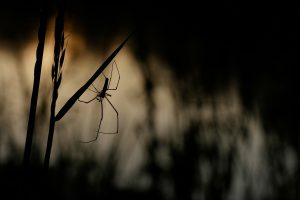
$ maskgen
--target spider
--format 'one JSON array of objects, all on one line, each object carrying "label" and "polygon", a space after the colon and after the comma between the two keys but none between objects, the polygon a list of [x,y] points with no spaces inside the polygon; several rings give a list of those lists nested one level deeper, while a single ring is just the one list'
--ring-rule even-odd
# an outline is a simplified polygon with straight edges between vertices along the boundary
[{"label": "spider", "polygon": [[[90,100],[88,101],[83,101],[79,99],[77,100],[80,102],[88,104],[89,103],[96,99],[97,100],[100,102],[101,108],[101,116],[97,131],[95,132],[97,133],[95,138],[91,140],[87,141],[81,141],[81,143],[89,143],[97,140],[99,133],[108,134],[117,134],[119,130],[119,123],[118,112],[111,102],[107,97],[111,97],[111,94],[107,93],[107,91],[117,90],[120,79],[120,74],[117,65],[115,61],[113,61],[112,66],[111,72],[110,74],[110,78],[108,78],[103,74],[104,78],[105,76],[105,81],[102,90],[99,91],[92,83],[92,88],[93,86],[94,90],[89,88],[88,89],[96,94],[97,95]],[[117,130],[114,132],[101,132],[100,129],[103,117],[103,100],[106,99],[115,112],[117,117]],[[111,81],[113,71],[114,67],[117,69],[118,76],[118,80],[116,86],[113,88],[109,88]]]}]

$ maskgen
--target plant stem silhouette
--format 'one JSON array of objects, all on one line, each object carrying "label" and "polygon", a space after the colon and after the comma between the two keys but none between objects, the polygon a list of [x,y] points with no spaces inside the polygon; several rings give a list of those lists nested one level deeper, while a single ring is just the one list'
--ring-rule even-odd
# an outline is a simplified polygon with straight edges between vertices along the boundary
[{"label": "plant stem silhouette", "polygon": [[39,89],[42,64],[44,49],[46,31],[47,29],[48,13],[46,1],[45,1],[40,14],[40,23],[38,33],[38,44],[36,52],[36,61],[34,71],[34,77],[32,93],[31,100],[29,116],[27,130],[27,134],[26,138],[24,154],[23,163],[25,167],[28,167],[30,160],[31,149],[33,138],[34,128],[35,124],[36,106],[37,108],[38,93]]},{"label": "plant stem silhouette", "polygon": [[82,87],[78,89],[78,90],[65,104],[60,110],[56,116],[54,120],[59,121],[69,110],[79,98],[90,86],[104,70],[119,52],[123,47],[125,44],[133,34],[132,32],[119,46],[103,63],[91,77]]},{"label": "plant stem silhouette", "polygon": [[[55,117],[55,112],[56,102],[58,95],[58,90],[61,80],[61,74],[58,79],[54,78],[53,85],[53,92],[52,96],[51,109],[49,129],[48,139],[45,158],[44,164],[44,168],[47,170],[49,168],[49,164],[50,158],[53,139],[55,124],[55,122],[60,120],[69,110],[79,98],[99,76],[109,64],[119,52],[132,35],[134,33],[131,33],[107,59],[103,63],[96,71],[86,83],[80,88],[78,90],[65,104],[60,110]],[[62,68],[61,64],[63,61],[65,51],[63,49],[63,53],[60,52],[62,49],[57,48],[63,44],[63,38],[60,42],[58,36],[63,35],[63,16],[60,17],[60,13],[58,15],[56,23],[61,24],[60,26],[56,25],[55,34],[59,35],[55,37],[56,42],[55,47],[55,59],[54,57],[55,62],[52,71],[52,75],[57,76],[58,72],[58,65]],[[59,59],[60,53],[62,58]]]},{"label": "plant stem silhouette", "polygon": [[55,113],[56,103],[58,96],[58,90],[61,83],[62,77],[62,68],[64,60],[65,55],[64,38],[64,2],[61,2],[58,6],[58,13],[56,18],[55,27],[55,35],[54,56],[54,63],[52,66],[52,81],[53,85],[52,96],[50,111],[50,118],[49,129],[48,138],[45,157],[44,166],[45,170],[49,168],[49,164],[52,145],[54,133],[55,123]]}]

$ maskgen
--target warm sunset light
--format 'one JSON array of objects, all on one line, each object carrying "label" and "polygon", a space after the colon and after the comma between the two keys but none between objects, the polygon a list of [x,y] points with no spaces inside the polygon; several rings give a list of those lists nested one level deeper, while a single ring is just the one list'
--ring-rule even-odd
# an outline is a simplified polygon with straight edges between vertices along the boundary
[{"label": "warm sunset light", "polygon": [[233,200],[248,199],[299,199],[299,127],[297,122],[299,110],[298,81],[296,70],[297,57],[295,51],[297,47],[294,17],[288,17],[283,13],[269,13],[263,10],[247,12],[229,2],[219,7],[186,5],[163,7],[147,4],[134,5],[60,0],[56,2],[48,1],[44,6],[39,1],[15,3],[8,2],[0,8],[0,185],[3,195],[18,199],[56,199],[61,197],[65,199],[154,199],[158,200],[227,199]]}]

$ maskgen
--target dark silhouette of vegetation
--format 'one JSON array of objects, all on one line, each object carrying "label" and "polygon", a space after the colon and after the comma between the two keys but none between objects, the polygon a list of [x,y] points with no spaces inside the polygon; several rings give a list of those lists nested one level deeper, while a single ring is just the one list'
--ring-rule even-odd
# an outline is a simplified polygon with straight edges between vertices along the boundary
[{"label": "dark silhouette of vegetation", "polygon": [[55,32],[55,36],[54,59],[54,63],[52,67],[53,93],[52,94],[51,109],[50,118],[48,139],[45,157],[44,166],[45,170],[49,168],[49,164],[51,152],[53,138],[54,134],[55,122],[60,120],[68,111],[74,104],[79,98],[89,87],[97,78],[104,70],[119,52],[131,36],[131,33],[120,45],[104,62],[97,70],[92,76],[66,103],[60,110],[56,116],[55,113],[56,103],[58,96],[58,90],[61,83],[62,77],[62,69],[66,50],[64,46],[64,33],[63,29],[64,25],[64,5],[63,3],[59,5],[58,15],[56,19]]},{"label": "dark silhouette of vegetation", "polygon": [[[299,108],[297,65],[297,48],[299,44],[297,33],[297,12],[292,7],[288,11],[265,9],[260,7],[247,12],[241,6],[227,0],[220,8],[216,5],[209,6],[179,5],[158,8],[152,5],[137,7],[128,4],[116,5],[108,4],[107,7],[114,6],[113,15],[109,9],[99,12],[99,8],[93,4],[85,4],[76,0],[70,3],[73,18],[86,36],[91,49],[97,49],[99,44],[110,44],[120,34],[136,25],[139,30],[132,41],[134,56],[138,59],[143,76],[146,108],[146,118],[136,129],[128,132],[138,134],[138,142],[145,153],[145,165],[136,173],[145,175],[147,186],[141,190],[135,187],[119,187],[115,181],[119,174],[117,168],[125,168],[118,161],[117,143],[108,152],[108,162],[95,162],[98,158],[89,157],[87,153],[84,159],[79,162],[68,155],[61,155],[54,167],[49,170],[50,177],[47,187],[53,189],[48,198],[58,197],[79,199],[88,198],[117,199],[121,198],[136,199],[287,199],[299,199],[300,171],[298,164],[300,159],[298,115]],[[158,80],[162,75],[159,66],[153,70],[152,56],[166,64],[164,69],[169,70],[172,75],[171,83],[177,118],[181,117],[172,129],[165,131],[172,134],[177,131],[175,142],[155,137],[160,134],[156,128],[156,116],[158,109],[155,98],[156,89],[160,86]],[[223,100],[218,94],[228,90],[228,86],[234,82],[241,103],[240,115],[233,119],[221,123],[217,116],[208,122],[197,116],[193,109],[208,109],[208,115],[223,111],[217,102]],[[8,161],[0,163],[1,189],[12,196],[20,197],[16,187],[23,186],[17,181],[22,174],[17,163]],[[261,134],[263,138],[264,151],[259,154],[260,159],[255,157],[249,162],[241,161],[253,156],[249,148],[252,144],[252,135]],[[262,126],[258,133],[249,129],[251,123],[246,120],[239,122],[249,115],[255,115]],[[78,95],[67,102],[54,119],[58,121],[68,112],[78,99]],[[251,178],[267,177],[267,184],[260,185],[260,180],[251,180],[247,171],[255,172],[257,162],[264,172]],[[39,184],[38,172],[30,183],[39,197],[46,190]],[[162,148],[167,154],[168,165],[164,166],[158,161]],[[186,112],[199,120],[191,121],[184,113]],[[184,128],[176,128],[185,119],[187,123]],[[76,94],[81,94],[89,87],[87,86]],[[103,29],[99,24],[105,24],[107,28]],[[206,100],[214,103],[207,105]],[[263,190],[263,194],[259,194],[259,190]],[[1,121],[0,128],[4,126]],[[259,150],[254,144],[254,149]]]},{"label": "dark silhouette of vegetation", "polygon": [[52,66],[52,74],[51,74],[53,86],[52,92],[52,96],[50,112],[50,117],[49,130],[47,144],[44,164],[44,168],[47,169],[49,168],[50,157],[51,153],[53,139],[55,126],[55,115],[56,103],[58,96],[58,92],[62,79],[63,66],[65,55],[66,50],[64,44],[64,18],[65,6],[63,1],[59,1],[58,9],[58,13],[56,18],[55,27],[55,32],[54,37],[55,35],[54,57],[54,63]]},{"label": "dark silhouette of vegetation", "polygon": [[77,92],[71,97],[70,98],[60,110],[55,117],[55,120],[58,121],[64,116],[75,103],[79,98],[90,86],[100,75],[114,58],[119,52],[123,47],[132,35],[134,33],[131,33],[119,46],[119,47],[114,50],[114,51],[103,63],[91,77],[81,88],[79,88]]},{"label": "dark silhouette of vegetation", "polygon": [[24,155],[24,166],[26,167],[29,165],[30,159],[31,150],[33,138],[35,122],[36,109],[37,105],[38,96],[42,66],[43,55],[44,49],[46,32],[47,28],[48,14],[48,6],[44,1],[44,6],[42,7],[40,19],[40,24],[38,32],[38,44],[36,52],[36,61],[34,71],[34,77],[32,93],[30,107],[30,111],[28,120],[27,133],[25,146]]},{"label": "dark silhouette of vegetation", "polygon": [[[46,153],[45,160],[45,168],[49,168],[49,163],[51,151],[54,129],[55,121],[59,121],[67,112],[74,104],[80,97],[89,87],[95,80],[104,70],[119,52],[131,36],[133,34],[130,34],[120,45],[103,63],[92,76],[72,97],[68,100],[55,117],[51,115],[51,120],[52,118],[50,125],[51,129],[49,129],[49,135],[50,135],[48,140]],[[57,95],[56,93],[56,99],[57,97],[58,93]]]}]

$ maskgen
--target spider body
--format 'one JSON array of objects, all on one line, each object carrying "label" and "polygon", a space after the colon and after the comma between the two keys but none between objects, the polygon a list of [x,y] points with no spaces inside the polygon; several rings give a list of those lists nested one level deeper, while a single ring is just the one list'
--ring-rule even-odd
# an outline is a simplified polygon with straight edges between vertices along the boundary
[{"label": "spider body", "polygon": [[[115,62],[113,62],[111,73],[111,77],[115,65],[118,75],[118,80],[116,85],[114,88],[110,88],[111,78],[112,77],[108,78],[103,74],[104,78],[105,76],[105,81],[102,89],[100,92],[92,83],[92,88],[93,86],[94,90],[89,88],[89,90],[97,94],[96,95],[96,96],[90,100],[88,101],[83,101],[79,99],[77,100],[79,101],[87,104],[91,102],[95,99],[99,101],[101,106],[101,116],[100,121],[98,126],[98,130],[95,132],[97,133],[96,137],[92,140],[85,142],[81,142],[84,143],[89,143],[94,141],[97,140],[98,136],[99,133],[108,134],[117,134],[118,132],[118,128],[119,124],[118,119],[118,112],[111,102],[107,97],[107,96],[111,97],[111,95],[106,92],[112,90],[117,90],[120,78],[120,76],[118,68]],[[106,99],[115,112],[117,117],[117,130],[114,132],[101,132],[100,130],[103,117],[103,100]]]},{"label": "spider body", "polygon": [[109,83],[109,79],[107,78],[105,78],[105,82],[102,90],[99,95],[99,96],[101,99],[105,98],[106,92],[107,92]]}]

